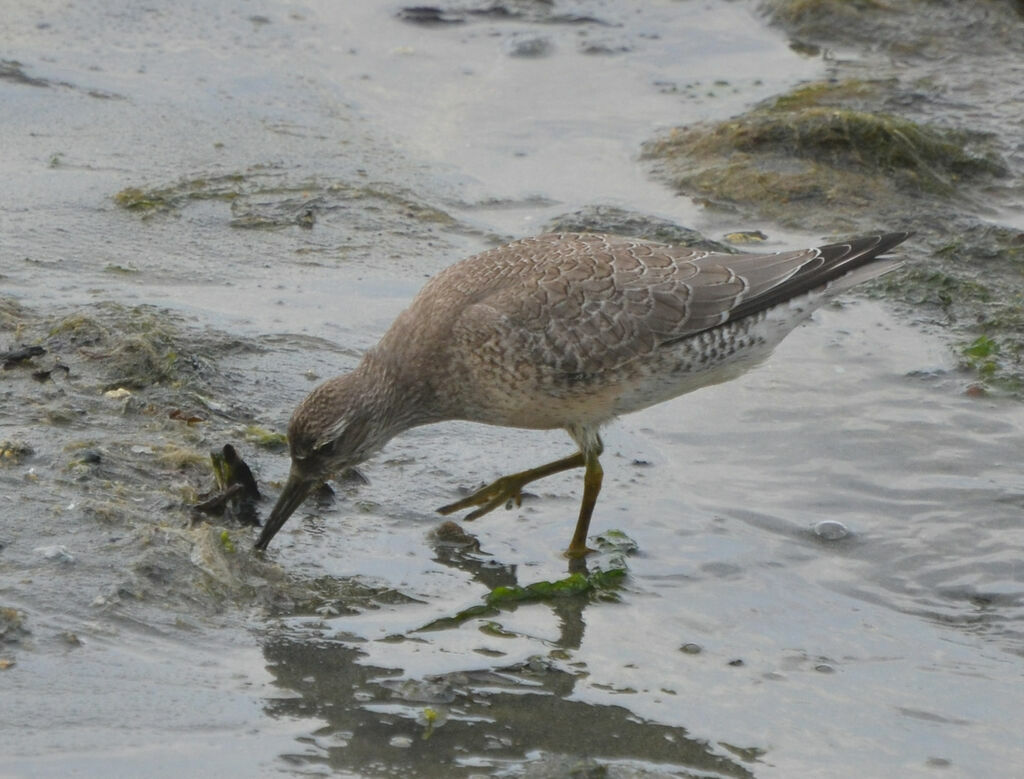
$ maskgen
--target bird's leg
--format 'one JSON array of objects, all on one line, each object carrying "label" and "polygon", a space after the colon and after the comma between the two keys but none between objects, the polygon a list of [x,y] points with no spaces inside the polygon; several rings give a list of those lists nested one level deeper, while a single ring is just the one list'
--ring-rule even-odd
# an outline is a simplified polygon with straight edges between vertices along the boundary
[{"label": "bird's leg", "polygon": [[600,450],[588,449],[587,453],[583,453],[585,462],[584,490],[578,519],[574,534],[565,555],[570,558],[580,558],[595,550],[586,547],[586,543],[591,517],[601,488],[603,477],[603,469],[599,461]]},{"label": "bird's leg", "polygon": [[[591,469],[582,451],[564,458],[532,469],[502,477],[461,500],[439,508],[438,512],[445,515],[474,506],[481,507],[464,517],[468,521],[474,520],[503,504],[520,506],[522,499],[522,487],[535,480],[570,469],[586,466],[588,475]],[[594,501],[600,486],[600,467],[598,464],[597,488],[594,492]],[[584,503],[587,495],[585,486]]]}]

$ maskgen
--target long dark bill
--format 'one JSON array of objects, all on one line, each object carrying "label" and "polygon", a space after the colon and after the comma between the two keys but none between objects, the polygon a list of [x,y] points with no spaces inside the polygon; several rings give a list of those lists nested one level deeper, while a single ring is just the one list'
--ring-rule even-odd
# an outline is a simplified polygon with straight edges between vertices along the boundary
[{"label": "long dark bill", "polygon": [[304,479],[292,473],[289,477],[270,515],[265,524],[262,532],[254,547],[260,550],[265,550],[270,541],[294,512],[303,502],[317,484],[316,480]]}]

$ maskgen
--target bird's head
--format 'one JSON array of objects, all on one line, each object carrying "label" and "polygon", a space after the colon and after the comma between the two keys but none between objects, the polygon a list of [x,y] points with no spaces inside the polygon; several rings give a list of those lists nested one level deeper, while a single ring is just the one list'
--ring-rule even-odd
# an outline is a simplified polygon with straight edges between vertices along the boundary
[{"label": "bird's head", "polygon": [[367,459],[386,439],[381,436],[383,426],[366,405],[366,398],[354,373],[330,380],[319,386],[298,406],[289,423],[288,438],[291,460],[290,475],[254,547],[264,550],[273,537],[308,496],[328,478]]}]

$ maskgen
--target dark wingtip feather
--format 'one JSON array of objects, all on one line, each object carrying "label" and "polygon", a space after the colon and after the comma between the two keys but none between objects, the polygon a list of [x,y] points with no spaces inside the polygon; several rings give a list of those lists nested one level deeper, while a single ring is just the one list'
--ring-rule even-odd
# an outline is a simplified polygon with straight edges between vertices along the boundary
[{"label": "dark wingtip feather", "polygon": [[755,297],[743,301],[730,312],[729,319],[733,320],[752,315],[773,307],[791,299],[823,287],[855,270],[882,258],[884,254],[903,242],[913,234],[908,231],[900,231],[860,237],[847,241],[818,246],[817,261],[808,263],[782,283]]}]

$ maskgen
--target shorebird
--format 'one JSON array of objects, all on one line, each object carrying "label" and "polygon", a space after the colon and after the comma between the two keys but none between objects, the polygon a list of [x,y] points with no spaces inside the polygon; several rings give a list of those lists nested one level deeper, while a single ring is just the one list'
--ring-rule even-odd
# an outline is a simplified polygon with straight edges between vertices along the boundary
[{"label": "shorebird", "polygon": [[604,234],[544,234],[491,249],[450,266],[431,279],[352,372],[323,382],[299,404],[288,425],[291,472],[255,546],[263,550],[305,498],[330,476],[367,459],[395,435],[416,426],[456,419],[525,429],[565,429],[579,450],[565,458],[502,478],[438,510],[442,515],[473,508],[464,519],[473,520],[502,505],[520,505],[524,485],[557,472],[584,467],[582,503],[566,556],[585,556],[588,530],[602,481],[600,427],[614,418],[735,377],[763,361],[786,335],[826,300],[854,285],[894,270],[900,263],[883,255],[910,235],[901,231],[775,254],[723,254]]}]

